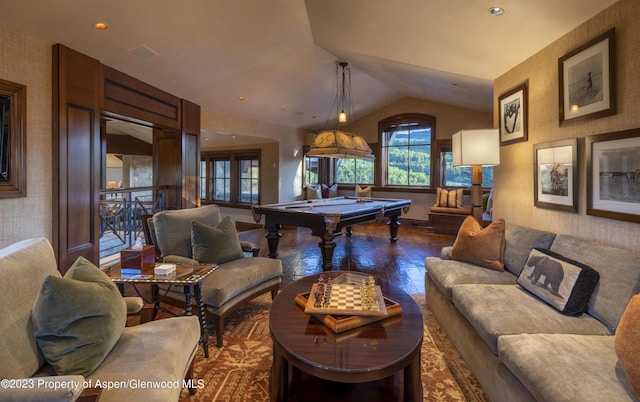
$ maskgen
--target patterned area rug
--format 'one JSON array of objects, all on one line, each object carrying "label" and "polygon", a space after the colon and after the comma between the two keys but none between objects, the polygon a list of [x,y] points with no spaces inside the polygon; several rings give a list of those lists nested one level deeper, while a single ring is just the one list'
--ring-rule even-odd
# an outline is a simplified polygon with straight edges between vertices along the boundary
[{"label": "patterned area rug", "polygon": [[[211,345],[209,359],[204,359],[202,349],[199,348],[194,369],[194,378],[205,386],[191,396],[183,389],[180,401],[269,401],[269,374],[272,358],[272,344],[269,334],[268,313],[271,302],[267,294],[256,299],[228,317],[224,337],[224,345],[221,349]],[[427,309],[423,295],[412,295],[422,309],[425,324],[422,351],[422,382],[425,401],[489,401],[482,389],[440,326]],[[211,343],[216,344],[212,338]]]}]

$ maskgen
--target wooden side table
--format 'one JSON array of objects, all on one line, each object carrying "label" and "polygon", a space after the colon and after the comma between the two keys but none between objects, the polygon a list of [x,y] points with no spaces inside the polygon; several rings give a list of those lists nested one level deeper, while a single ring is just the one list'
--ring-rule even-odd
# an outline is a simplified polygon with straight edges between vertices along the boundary
[{"label": "wooden side table", "polygon": [[157,285],[169,285],[182,286],[185,294],[185,306],[183,315],[192,315],[192,291],[198,307],[201,330],[201,341],[204,350],[205,358],[209,358],[208,337],[209,337],[206,319],[206,311],[201,292],[202,280],[208,276],[218,268],[217,264],[178,265],[175,272],[169,275],[155,275],[154,270],[155,264],[143,264],[141,269],[129,268],[122,268],[117,264],[104,270],[114,283],[120,286],[127,283],[136,284],[149,284],[153,286],[152,294],[154,299],[152,302],[156,311],[159,307],[160,300],[157,297]]}]

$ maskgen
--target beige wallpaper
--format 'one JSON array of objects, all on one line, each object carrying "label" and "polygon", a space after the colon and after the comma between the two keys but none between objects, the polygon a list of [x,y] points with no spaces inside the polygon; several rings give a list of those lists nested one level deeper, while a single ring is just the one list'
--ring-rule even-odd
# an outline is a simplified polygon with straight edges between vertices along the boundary
[{"label": "beige wallpaper", "polygon": [[52,230],[51,221],[52,217],[51,204],[51,162],[51,101],[52,97],[51,88],[52,67],[51,44],[45,43],[0,26],[0,78],[25,85],[27,89],[27,112],[26,131],[27,153],[27,197],[11,199],[0,199],[0,247],[4,247],[19,240],[35,237],[45,237],[50,239]]},{"label": "beige wallpaper", "polygon": [[344,130],[361,136],[369,142],[378,143],[378,122],[388,117],[403,113],[423,113],[436,117],[436,139],[448,139],[456,132],[462,129],[472,129],[492,127],[491,112],[482,112],[416,98],[403,98],[360,118],[356,121],[345,126]]},{"label": "beige wallpaper", "polygon": [[[586,215],[586,172],[584,136],[640,127],[640,6],[638,0],[621,0],[609,8],[495,80],[494,85],[494,108],[497,112],[499,95],[527,80],[529,81],[529,141],[501,147],[501,165],[495,169],[495,191],[494,214],[508,221],[553,232],[577,235],[603,243],[630,249],[640,249],[640,224],[595,217]],[[582,123],[574,123],[568,126],[559,127],[558,57],[559,58],[613,27],[616,31],[615,50],[615,72],[617,80],[617,115]],[[579,213],[571,213],[534,207],[534,195],[533,144],[569,138],[581,138],[579,150]],[[498,127],[498,113],[494,112],[494,126]]]},{"label": "beige wallpaper", "polygon": [[[213,132],[219,131],[269,138],[274,140],[278,143],[267,142],[259,146],[262,150],[263,171],[265,178],[263,186],[268,188],[261,188],[262,200],[275,203],[293,200],[301,196],[302,184],[302,159],[301,155],[304,142],[304,133],[297,129],[280,125],[228,115],[203,109],[201,117],[201,130]],[[212,145],[202,151],[208,150],[223,149]]]}]

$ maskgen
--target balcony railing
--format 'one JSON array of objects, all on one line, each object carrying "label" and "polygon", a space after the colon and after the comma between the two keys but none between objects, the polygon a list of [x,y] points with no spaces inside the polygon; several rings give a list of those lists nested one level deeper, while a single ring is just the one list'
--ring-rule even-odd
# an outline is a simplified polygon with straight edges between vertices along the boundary
[{"label": "balcony railing", "polygon": [[116,253],[124,248],[134,245],[139,238],[144,243],[143,223],[142,219],[144,215],[151,215],[166,208],[167,187],[146,187],[105,189],[100,191],[100,258]]}]

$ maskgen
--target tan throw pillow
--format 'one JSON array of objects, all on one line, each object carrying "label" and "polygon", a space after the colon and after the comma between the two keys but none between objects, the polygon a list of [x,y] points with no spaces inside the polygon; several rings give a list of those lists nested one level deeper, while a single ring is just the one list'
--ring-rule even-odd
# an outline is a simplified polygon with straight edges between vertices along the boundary
[{"label": "tan throw pillow", "polygon": [[306,188],[306,198],[307,200],[316,199],[322,199],[322,195],[321,186],[319,185],[307,185]]},{"label": "tan throw pillow", "polygon": [[454,208],[461,208],[463,199],[463,189],[451,190],[446,190],[439,187],[437,190],[436,203],[433,205],[437,207]]},{"label": "tan throw pillow", "polygon": [[622,316],[616,331],[614,344],[617,356],[622,367],[636,395],[640,398],[640,349],[638,346],[638,339],[640,339],[640,295],[635,295],[630,300]]},{"label": "tan throw pillow", "polygon": [[504,240],[505,222],[503,219],[498,219],[483,229],[479,223],[472,216],[468,216],[464,221],[460,228],[453,246],[451,254],[451,259],[472,263],[478,265],[495,270],[500,271],[504,271],[504,264],[503,260],[505,239]]},{"label": "tan throw pillow", "polygon": [[371,196],[371,186],[366,187],[362,187],[358,184],[356,184],[355,191],[355,196],[358,197],[370,198]]}]

